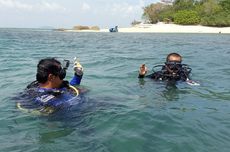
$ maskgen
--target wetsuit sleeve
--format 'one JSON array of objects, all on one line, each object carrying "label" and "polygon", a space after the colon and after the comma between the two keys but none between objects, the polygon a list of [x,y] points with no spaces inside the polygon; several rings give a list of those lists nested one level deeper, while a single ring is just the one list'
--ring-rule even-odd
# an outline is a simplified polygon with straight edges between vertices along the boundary
[{"label": "wetsuit sleeve", "polygon": [[146,75],[141,75],[139,74],[138,78],[144,78],[145,76]]},{"label": "wetsuit sleeve", "polygon": [[80,85],[82,77],[82,75],[80,76],[75,74],[71,81],[70,80],[70,85],[74,85],[72,86],[76,85]]},{"label": "wetsuit sleeve", "polygon": [[141,75],[139,74],[138,78],[154,78],[155,77],[155,73],[151,73],[153,74],[145,75]]},{"label": "wetsuit sleeve", "polygon": [[161,76],[160,72],[155,72],[153,73],[145,76],[143,75],[139,75],[138,78],[148,78],[156,80],[160,78]]}]

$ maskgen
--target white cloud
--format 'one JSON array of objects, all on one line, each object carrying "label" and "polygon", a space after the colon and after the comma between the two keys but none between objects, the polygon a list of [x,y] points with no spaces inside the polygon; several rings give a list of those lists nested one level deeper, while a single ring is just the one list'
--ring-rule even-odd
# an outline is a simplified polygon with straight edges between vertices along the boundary
[{"label": "white cloud", "polygon": [[0,7],[4,8],[19,9],[28,10],[32,10],[33,6],[31,5],[22,3],[18,1],[10,0],[0,0]]},{"label": "white cloud", "polygon": [[40,8],[40,10],[51,11],[64,11],[67,9],[65,8],[60,5],[56,3],[49,3],[44,1],[39,4],[35,5],[35,9],[37,6],[38,11]]},{"label": "white cloud", "polygon": [[[114,1],[108,0],[0,0],[0,27],[37,27],[45,25],[48,25],[56,27],[70,27],[76,24],[94,25],[98,25],[104,27],[112,25],[126,26],[131,24],[130,23],[133,19],[140,20],[143,13],[143,9],[142,8],[148,4],[155,2],[160,0],[118,0]],[[7,18],[7,20],[4,19]]]},{"label": "white cloud", "polygon": [[113,15],[120,14],[121,14],[121,17],[127,17],[131,15],[131,16],[137,14],[141,14],[143,5],[143,1],[139,1],[141,2],[138,4],[133,5],[131,4],[125,3],[125,2],[117,4],[117,3],[110,6],[113,9],[108,9],[108,11],[110,11]]},{"label": "white cloud", "polygon": [[15,1],[17,0],[0,0],[0,8],[10,9],[14,9],[26,11],[65,11],[66,9],[67,8],[63,7],[60,5],[56,3],[50,3],[45,1],[39,2],[41,3],[36,3],[32,4],[20,2],[19,0]]},{"label": "white cloud", "polygon": [[83,3],[82,6],[81,10],[82,9],[83,11],[87,11],[91,9],[89,8],[91,8],[89,4],[85,3]]}]

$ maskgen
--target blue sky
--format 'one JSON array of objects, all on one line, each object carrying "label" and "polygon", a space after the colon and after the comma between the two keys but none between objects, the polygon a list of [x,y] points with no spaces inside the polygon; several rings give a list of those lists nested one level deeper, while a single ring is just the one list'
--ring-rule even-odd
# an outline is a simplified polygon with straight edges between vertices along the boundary
[{"label": "blue sky", "polygon": [[86,25],[91,26],[96,25],[102,28],[111,27],[117,25],[121,27],[125,27],[130,26],[130,23],[135,19],[140,21],[143,11],[143,7],[151,3],[154,3],[160,0],[0,0],[0,27],[8,27],[31,28],[35,28],[39,27],[48,26],[59,28],[63,27],[66,28],[71,28],[75,25]]}]

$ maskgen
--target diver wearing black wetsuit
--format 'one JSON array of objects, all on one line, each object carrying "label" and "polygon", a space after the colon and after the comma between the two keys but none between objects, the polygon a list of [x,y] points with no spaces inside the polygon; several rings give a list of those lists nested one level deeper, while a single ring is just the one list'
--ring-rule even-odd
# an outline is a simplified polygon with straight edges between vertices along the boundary
[{"label": "diver wearing black wetsuit", "polygon": [[[145,67],[145,63],[141,65],[138,78],[143,78],[145,77],[150,78],[155,80],[170,81],[177,81],[182,80],[180,81],[185,81],[189,80],[189,75],[192,69],[188,66],[188,65],[180,63],[182,62],[182,58],[179,54],[175,53],[170,53],[167,57],[164,65],[157,65],[153,67],[153,73],[149,75],[146,75],[147,71],[147,67]],[[155,67],[156,69],[157,67],[161,67],[161,70],[157,71],[154,71]]]}]

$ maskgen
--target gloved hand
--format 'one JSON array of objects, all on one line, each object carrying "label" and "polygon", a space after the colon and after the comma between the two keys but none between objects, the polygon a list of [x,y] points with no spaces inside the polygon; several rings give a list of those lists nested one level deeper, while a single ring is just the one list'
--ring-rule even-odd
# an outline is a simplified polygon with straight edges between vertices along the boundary
[{"label": "gloved hand", "polygon": [[83,75],[83,68],[79,61],[78,62],[76,58],[75,57],[74,67],[73,68],[75,72],[76,75],[81,76]]}]

